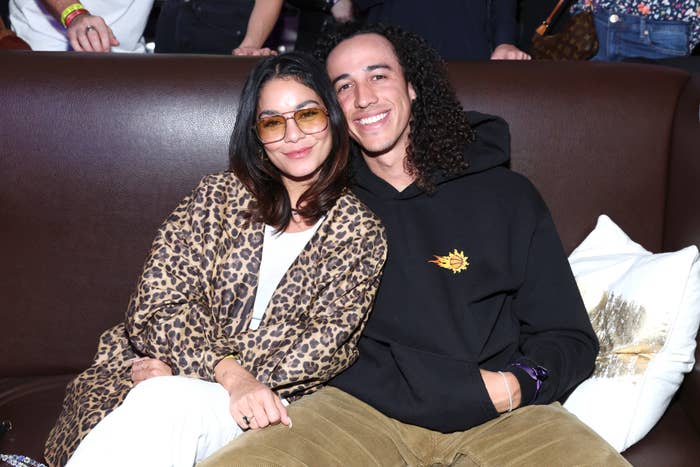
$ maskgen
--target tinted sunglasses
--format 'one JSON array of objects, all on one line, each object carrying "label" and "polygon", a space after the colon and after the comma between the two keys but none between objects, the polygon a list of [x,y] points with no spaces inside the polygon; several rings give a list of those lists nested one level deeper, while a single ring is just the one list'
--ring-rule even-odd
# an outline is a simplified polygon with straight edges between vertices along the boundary
[{"label": "tinted sunglasses", "polygon": [[326,129],[328,125],[328,114],[325,109],[317,107],[312,107],[282,114],[266,116],[257,120],[254,127],[259,140],[264,144],[276,142],[284,139],[288,120],[293,119],[300,131],[307,135],[318,133]]}]

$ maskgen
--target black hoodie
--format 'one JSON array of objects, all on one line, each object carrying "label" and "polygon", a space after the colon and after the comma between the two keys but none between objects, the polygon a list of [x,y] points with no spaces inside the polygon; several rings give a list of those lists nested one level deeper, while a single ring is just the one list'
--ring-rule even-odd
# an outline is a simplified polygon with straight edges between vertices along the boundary
[{"label": "black hoodie", "polygon": [[[549,403],[561,397],[591,373],[598,345],[548,209],[531,182],[505,167],[509,159],[509,129],[502,119],[469,112],[469,118],[478,138],[464,150],[468,168],[461,176],[437,177],[436,191],[429,195],[413,184],[400,192],[371,172],[360,155],[354,159],[354,192],[385,224],[390,249],[372,314],[359,344],[360,356],[356,363],[330,383],[371,405],[385,414],[400,421],[443,432],[462,431],[498,416],[484,385],[478,369],[513,371],[521,386],[523,405]],[[522,370],[509,366],[513,361],[542,366],[550,372],[535,400],[535,382]]]}]

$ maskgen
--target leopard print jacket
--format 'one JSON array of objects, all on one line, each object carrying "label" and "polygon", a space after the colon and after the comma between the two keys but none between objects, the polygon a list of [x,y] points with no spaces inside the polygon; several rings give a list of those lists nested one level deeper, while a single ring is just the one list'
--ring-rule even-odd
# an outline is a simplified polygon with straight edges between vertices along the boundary
[{"label": "leopard print jacket", "polygon": [[83,437],[103,418],[121,403],[132,386],[130,376],[131,359],[140,356],[156,357],[171,366],[173,374],[214,381],[214,366],[227,354],[236,353],[244,367],[281,396],[294,399],[314,391],[329,379],[349,366],[357,358],[357,341],[366,321],[376,292],[387,250],[384,230],[379,220],[349,191],[339,198],[309,242],[286,273],[270,299],[263,322],[257,330],[248,329],[252,314],[264,236],[264,224],[249,221],[245,215],[252,198],[232,173],[206,176],[191,195],[185,198],[159,229],[127,312],[125,321],[102,334],[93,364],[68,385],[60,416],[47,441],[44,455],[51,466],[65,464]]}]

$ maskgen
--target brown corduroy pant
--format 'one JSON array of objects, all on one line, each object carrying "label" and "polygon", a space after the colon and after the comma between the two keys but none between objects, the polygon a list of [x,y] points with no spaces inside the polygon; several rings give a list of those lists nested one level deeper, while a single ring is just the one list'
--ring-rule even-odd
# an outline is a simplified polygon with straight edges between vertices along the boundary
[{"label": "brown corduroy pant", "polygon": [[292,428],[280,425],[245,433],[201,463],[197,467],[234,466],[332,467],[339,466],[499,466],[630,466],[628,462],[600,437],[557,403],[545,406],[527,406],[465,431],[446,434],[399,422],[384,415],[363,402],[336,388],[327,387],[301,399],[288,407],[293,424]]}]

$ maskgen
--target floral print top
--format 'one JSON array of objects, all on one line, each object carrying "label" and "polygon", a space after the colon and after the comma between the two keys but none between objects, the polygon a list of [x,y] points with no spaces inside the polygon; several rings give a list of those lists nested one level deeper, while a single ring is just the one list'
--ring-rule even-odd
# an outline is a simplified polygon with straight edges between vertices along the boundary
[{"label": "floral print top", "polygon": [[689,50],[693,49],[700,41],[700,0],[648,0],[644,1],[634,0],[578,0],[572,9],[574,11],[579,11],[583,9],[588,9],[594,11],[605,10],[620,14],[628,14],[648,17],[655,20],[667,20],[688,22],[691,26]]}]

